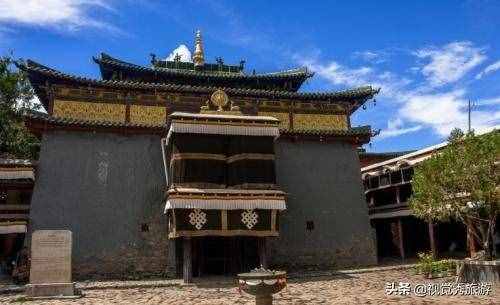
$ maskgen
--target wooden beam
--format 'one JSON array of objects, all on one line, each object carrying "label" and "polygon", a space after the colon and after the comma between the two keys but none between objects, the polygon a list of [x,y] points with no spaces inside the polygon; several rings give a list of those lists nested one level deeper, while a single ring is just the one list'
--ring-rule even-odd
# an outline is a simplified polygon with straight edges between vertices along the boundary
[{"label": "wooden beam", "polygon": [[184,237],[183,240],[183,279],[184,283],[192,283],[192,241],[190,237]]},{"label": "wooden beam", "polygon": [[238,229],[233,230],[229,230],[225,231],[221,230],[200,230],[194,231],[182,230],[168,233],[168,238],[187,237],[192,237],[213,236],[244,236],[267,237],[278,237],[280,232],[268,230],[264,231],[250,230]]},{"label": "wooden beam", "polygon": [[0,219],[6,219],[25,220],[29,219],[29,213],[25,213],[27,214],[0,214]]},{"label": "wooden beam", "polygon": [[3,204],[1,205],[0,206],[0,211],[17,210],[24,210],[26,211],[30,209],[30,205],[28,204]]}]

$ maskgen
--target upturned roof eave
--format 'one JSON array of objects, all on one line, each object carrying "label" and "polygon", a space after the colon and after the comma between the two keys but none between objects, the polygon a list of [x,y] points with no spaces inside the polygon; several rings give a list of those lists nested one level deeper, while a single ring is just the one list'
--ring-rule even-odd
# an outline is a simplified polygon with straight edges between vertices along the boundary
[{"label": "upturned roof eave", "polygon": [[[36,134],[41,133],[49,129],[68,128],[73,128],[80,131],[93,130],[99,130],[113,132],[136,132],[160,134],[166,135],[168,124],[147,124],[119,122],[98,121],[55,117],[42,113],[36,112],[25,114],[24,119],[27,123],[29,129]],[[360,126],[351,128],[344,130],[288,130],[282,129],[279,131],[282,138],[294,138],[320,140],[320,141],[330,139],[354,141],[359,144],[368,143],[372,135],[371,126]]]},{"label": "upturned roof eave", "polygon": [[[98,80],[77,76],[70,75],[45,66],[28,59],[27,64],[18,64],[19,68],[27,72],[31,82],[35,89],[42,92],[36,82],[42,82],[44,77],[46,81],[74,82],[88,86],[94,86],[116,88],[155,90],[161,90],[173,92],[189,92],[210,93],[218,89],[224,90],[229,94],[248,97],[293,99],[304,100],[311,100],[329,102],[352,102],[353,106],[352,111],[356,110],[360,106],[365,102],[373,97],[378,93],[380,89],[375,89],[370,86],[361,87],[349,90],[333,92],[300,92],[276,91],[257,89],[193,86],[185,85],[123,81]],[[47,104],[45,100],[44,107]]]},{"label": "upturned roof eave", "polygon": [[121,68],[150,73],[162,73],[168,75],[178,75],[203,78],[226,79],[296,79],[302,81],[302,82],[314,75],[314,73],[309,71],[306,67],[302,67],[289,70],[266,73],[253,74],[235,73],[205,73],[201,71],[196,71],[165,68],[154,68],[142,66],[117,59],[105,53],[101,53],[101,58],[93,57],[93,61],[97,63],[101,67],[101,71],[107,66],[111,66],[117,68]]}]

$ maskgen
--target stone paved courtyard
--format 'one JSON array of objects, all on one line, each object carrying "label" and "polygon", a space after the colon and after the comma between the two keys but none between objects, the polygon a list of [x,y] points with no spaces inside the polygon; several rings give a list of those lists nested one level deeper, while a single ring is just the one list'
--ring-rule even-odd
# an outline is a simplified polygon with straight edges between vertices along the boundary
[{"label": "stone paved courtyard", "polygon": [[[499,286],[493,286],[490,296],[484,297],[470,296],[466,297],[448,296],[429,297],[405,296],[387,296],[385,292],[385,282],[409,282],[413,285],[420,283],[437,283],[453,279],[425,280],[420,276],[414,275],[408,270],[392,270],[353,274],[344,274],[332,276],[314,277],[308,277],[297,279],[291,279],[286,289],[275,296],[274,304],[500,304],[498,300]],[[21,294],[0,295],[0,304],[105,304],[180,304],[184,305],[199,304],[254,304],[253,298],[243,293],[239,293],[234,282],[227,280],[226,282],[205,280],[192,286],[182,286],[177,282],[172,282],[169,287],[135,288],[110,288],[124,282],[95,282],[80,284],[83,288],[84,298],[73,300],[26,301]]]}]

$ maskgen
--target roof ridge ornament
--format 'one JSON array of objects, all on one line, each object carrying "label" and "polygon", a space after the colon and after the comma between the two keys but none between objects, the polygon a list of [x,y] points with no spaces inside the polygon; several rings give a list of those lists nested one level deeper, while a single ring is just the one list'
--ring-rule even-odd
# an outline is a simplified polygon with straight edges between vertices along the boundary
[{"label": "roof ridge ornament", "polygon": [[229,98],[225,91],[220,89],[217,89],[211,94],[210,99],[206,101],[205,105],[200,108],[201,113],[210,114],[220,114],[224,111],[224,114],[231,114],[240,115],[242,114],[239,106],[233,105],[233,102]]},{"label": "roof ridge ornament", "polygon": [[200,67],[204,66],[204,56],[203,43],[200,29],[196,31],[195,39],[195,43],[194,52],[192,58],[195,67]]},{"label": "roof ridge ornament", "polygon": [[217,90],[211,95],[210,100],[214,106],[218,107],[217,111],[223,111],[223,107],[226,106],[229,100],[227,94],[222,90]]}]

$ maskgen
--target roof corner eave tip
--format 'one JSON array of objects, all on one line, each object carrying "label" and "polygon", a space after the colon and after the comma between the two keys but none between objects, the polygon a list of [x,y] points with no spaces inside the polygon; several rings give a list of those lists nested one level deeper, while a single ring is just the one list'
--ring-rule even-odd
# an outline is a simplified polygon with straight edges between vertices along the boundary
[{"label": "roof corner eave tip", "polygon": [[109,59],[112,59],[113,57],[108,54],[104,52],[100,52],[100,58],[103,59],[107,59],[105,58]]},{"label": "roof corner eave tip", "polygon": [[14,65],[19,69],[23,71],[25,71],[27,68],[26,63],[25,63],[21,61],[16,60],[15,62],[14,60]]},{"label": "roof corner eave tip", "polygon": [[302,68],[305,73],[307,78],[310,78],[314,76],[315,75],[315,71],[311,71],[307,66]]}]

